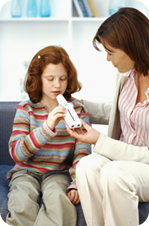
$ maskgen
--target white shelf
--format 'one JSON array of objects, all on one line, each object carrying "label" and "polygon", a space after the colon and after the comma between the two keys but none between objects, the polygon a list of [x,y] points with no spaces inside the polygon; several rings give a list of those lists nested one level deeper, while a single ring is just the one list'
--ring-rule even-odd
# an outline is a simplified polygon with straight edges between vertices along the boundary
[{"label": "white shelf", "polygon": [[86,18],[82,17],[84,18],[80,17],[72,17],[71,20],[77,22],[97,22],[95,21],[99,22],[103,22],[107,17],[84,17]]},{"label": "white shelf", "polygon": [[51,22],[55,21],[59,22],[64,21],[85,22],[92,21],[90,22],[95,22],[97,21],[102,22],[108,17],[85,17],[87,18],[82,17],[78,17],[64,18],[57,18],[59,17],[55,18],[54,17],[44,18],[39,17],[33,18],[22,17],[20,18],[0,18],[0,22],[32,22],[32,21],[36,22],[40,22],[40,21],[42,22],[47,21]]},{"label": "white shelf", "polygon": [[0,18],[0,22],[41,22],[39,21],[44,22],[46,21],[51,22],[55,22],[53,21],[60,22],[67,21],[67,22],[71,20],[68,18],[50,18],[52,17],[46,18],[42,18],[38,17],[34,18],[20,17],[22,18]]}]

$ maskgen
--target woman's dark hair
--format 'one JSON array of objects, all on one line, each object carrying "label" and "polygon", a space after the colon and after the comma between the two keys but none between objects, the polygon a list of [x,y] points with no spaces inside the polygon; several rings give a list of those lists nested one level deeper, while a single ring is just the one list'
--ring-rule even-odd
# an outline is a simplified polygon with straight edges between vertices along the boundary
[{"label": "woman's dark hair", "polygon": [[62,63],[66,70],[68,75],[68,83],[67,88],[64,94],[64,96],[68,101],[71,97],[71,94],[81,90],[82,87],[77,78],[77,72],[74,66],[67,53],[62,47],[58,46],[47,46],[36,53],[36,54],[31,61],[24,82],[24,88],[27,93],[28,93],[30,100],[34,103],[40,102],[42,98],[42,85],[41,76],[46,66],[51,63],[56,65],[60,63]]},{"label": "woman's dark hair", "polygon": [[133,8],[125,7],[127,8],[122,8],[120,9],[106,20],[102,23],[93,39],[93,44],[96,49],[100,51],[100,50],[97,45],[97,43],[102,43],[105,48],[106,43],[112,47],[120,49],[126,53],[135,63],[135,68],[139,73],[143,73],[145,75],[143,76],[148,75],[149,71],[149,19],[142,13],[138,10],[134,8]]}]

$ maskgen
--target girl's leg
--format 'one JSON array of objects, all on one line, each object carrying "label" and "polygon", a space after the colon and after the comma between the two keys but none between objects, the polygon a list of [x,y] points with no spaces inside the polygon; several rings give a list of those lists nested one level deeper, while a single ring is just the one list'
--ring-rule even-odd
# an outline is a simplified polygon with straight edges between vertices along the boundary
[{"label": "girl's leg", "polygon": [[76,180],[80,198],[82,207],[86,221],[88,226],[103,226],[104,224],[103,214],[102,205],[102,196],[101,191],[100,176],[100,172],[103,166],[109,162],[110,162],[110,160],[104,157],[97,154],[93,154],[85,157],[80,160],[80,161],[77,165],[76,176]]},{"label": "girl's leg", "polygon": [[104,216],[105,226],[134,226],[139,225],[138,212],[138,202],[141,201],[146,202],[144,201],[149,201],[149,178],[148,174],[149,170],[149,165],[141,163],[136,162],[124,161],[113,161],[108,163],[102,168],[100,177],[101,193],[103,197],[103,210]]},{"label": "girl's leg", "polygon": [[43,197],[43,204],[40,210],[34,226],[42,226],[40,225],[49,226],[76,226],[76,209],[75,207],[70,201],[66,194],[67,192],[67,187],[69,186],[70,182],[70,176],[67,174],[54,174],[50,176],[49,176],[42,182],[41,186]]},{"label": "girl's leg", "polygon": [[40,195],[40,189],[39,191],[40,186],[37,180],[33,178],[33,177],[27,174],[27,170],[22,170],[13,174],[12,178],[9,185],[10,189],[10,191],[8,195],[8,208],[9,212],[6,218],[6,223],[10,225],[25,226],[33,226],[39,210],[38,200]]}]

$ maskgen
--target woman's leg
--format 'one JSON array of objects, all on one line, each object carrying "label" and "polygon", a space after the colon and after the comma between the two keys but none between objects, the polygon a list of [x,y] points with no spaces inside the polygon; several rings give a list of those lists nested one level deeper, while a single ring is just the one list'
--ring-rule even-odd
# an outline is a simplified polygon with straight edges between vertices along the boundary
[{"label": "woman's leg", "polygon": [[76,226],[76,209],[75,207],[70,201],[66,194],[67,192],[67,187],[69,186],[70,182],[70,178],[69,174],[54,174],[50,176],[49,176],[42,182],[41,187],[42,192],[43,196],[43,204],[40,210],[34,226],[42,226],[40,225],[49,226]]},{"label": "woman's leg", "polygon": [[38,202],[40,194],[40,186],[37,180],[35,179],[31,176],[27,174],[27,170],[22,170],[13,174],[12,178],[9,185],[10,189],[10,191],[8,195],[8,208],[9,212],[6,218],[6,223],[11,225],[24,226],[33,226],[39,210],[39,206],[37,202]]},{"label": "woman's leg", "polygon": [[103,210],[104,216],[105,226],[134,226],[139,225],[138,212],[138,201],[149,201],[149,178],[148,174],[149,170],[149,165],[141,163],[136,162],[122,161],[113,161],[106,164],[102,169],[100,174],[100,178],[101,192],[103,199]]},{"label": "woman's leg", "polygon": [[81,161],[77,164],[76,175],[76,180],[80,198],[82,207],[86,221],[88,226],[103,226],[104,224],[103,214],[102,205],[102,198],[100,180],[100,172],[103,166],[109,162],[110,162],[110,160],[104,157],[97,154],[93,154],[85,157],[80,160]]}]

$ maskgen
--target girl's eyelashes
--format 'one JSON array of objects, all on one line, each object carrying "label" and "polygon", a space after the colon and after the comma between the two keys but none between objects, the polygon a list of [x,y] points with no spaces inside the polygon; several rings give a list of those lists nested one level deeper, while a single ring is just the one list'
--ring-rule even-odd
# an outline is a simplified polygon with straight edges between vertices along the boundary
[{"label": "girl's eyelashes", "polygon": [[60,78],[61,81],[63,81],[67,80],[67,77],[64,77]]},{"label": "girl's eyelashes", "polygon": [[47,78],[48,81],[53,81],[55,79],[53,78]]},{"label": "girl's eyelashes", "polygon": [[[61,76],[60,81],[64,81],[67,80],[68,77],[62,77]],[[47,80],[49,81],[53,81],[54,79],[54,77],[50,77],[52,78],[48,77]]]}]

